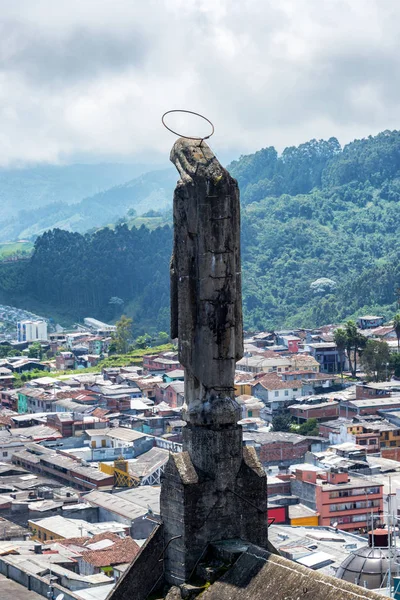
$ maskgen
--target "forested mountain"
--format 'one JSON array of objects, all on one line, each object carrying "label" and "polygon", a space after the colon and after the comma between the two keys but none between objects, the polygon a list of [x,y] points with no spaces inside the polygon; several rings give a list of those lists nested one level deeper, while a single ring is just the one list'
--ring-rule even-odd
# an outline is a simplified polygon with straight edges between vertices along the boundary
[{"label": "forested mountain", "polygon": [[[296,148],[287,148],[280,157],[272,147],[234,161],[229,168],[240,184],[242,203],[242,257],[245,324],[248,329],[291,326],[310,326],[342,320],[359,312],[378,312],[390,317],[396,309],[396,291],[400,286],[400,132],[394,131],[354,142],[341,149],[337,140],[319,141],[313,140]],[[21,305],[36,312],[61,315],[74,319],[89,315],[109,319],[124,310],[133,316],[137,331],[168,329],[169,279],[168,267],[173,233],[168,225],[151,231],[145,227],[129,229],[126,225],[118,225],[114,230],[105,229],[88,236],[60,231],[49,232],[37,238],[33,259],[13,265],[0,265],[0,302]],[[115,302],[116,296],[125,303]]]},{"label": "forested mountain", "polygon": [[[60,197],[68,195],[64,193],[56,197],[53,202],[33,209],[29,201],[24,204],[30,208],[20,211],[11,218],[0,221],[0,242],[9,240],[33,238],[51,228],[60,228],[71,231],[84,232],[92,228],[97,228],[116,221],[131,209],[140,214],[152,209],[162,209],[171,205],[172,191],[177,178],[172,165],[170,169],[149,172],[141,175],[122,184],[103,191],[74,203],[60,202]],[[130,166],[131,174],[135,172],[135,167]],[[128,169],[120,169],[124,172],[126,178]],[[105,179],[100,177],[100,182]]]}]

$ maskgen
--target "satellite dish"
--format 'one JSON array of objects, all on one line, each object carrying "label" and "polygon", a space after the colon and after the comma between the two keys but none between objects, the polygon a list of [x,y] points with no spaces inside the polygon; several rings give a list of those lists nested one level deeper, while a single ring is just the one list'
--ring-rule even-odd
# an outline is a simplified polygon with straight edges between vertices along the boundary
[{"label": "satellite dish", "polygon": [[60,593],[56,598],[55,600],[63,600],[64,598],[64,594],[62,593]]},{"label": "satellite dish", "polygon": [[[333,523],[333,527],[336,528],[337,528],[338,524],[338,522],[334,522],[336,523]],[[59,598],[55,599],[58,600],[58,599]]]}]

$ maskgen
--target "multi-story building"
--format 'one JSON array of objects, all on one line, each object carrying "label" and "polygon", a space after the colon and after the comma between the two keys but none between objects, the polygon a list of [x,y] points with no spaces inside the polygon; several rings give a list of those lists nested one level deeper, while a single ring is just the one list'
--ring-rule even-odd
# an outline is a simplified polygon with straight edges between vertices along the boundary
[{"label": "multi-story building", "polygon": [[250,373],[283,373],[291,369],[291,362],[288,357],[280,356],[277,352],[275,356],[267,357],[257,354],[253,356],[245,356],[236,363],[236,368],[240,371]]},{"label": "multi-story building", "polygon": [[351,418],[364,415],[374,415],[381,411],[385,410],[391,411],[400,409],[400,393],[389,397],[356,400],[344,401],[340,403],[340,416],[346,418]]},{"label": "multi-story building", "polygon": [[312,438],[288,432],[271,432],[249,431],[243,433],[243,439],[244,445],[254,447],[261,462],[264,466],[279,465],[288,465],[298,463],[302,463],[307,452],[313,449],[313,441],[321,451],[320,442]]},{"label": "multi-story building", "polygon": [[346,360],[344,354],[339,352],[335,343],[336,342],[319,342],[315,343],[307,343],[304,347],[306,351],[310,353],[313,358],[319,363],[321,372],[326,373],[337,373],[346,368]]},{"label": "multi-story building", "polygon": [[327,472],[312,465],[303,465],[298,467],[291,481],[291,492],[299,497],[301,502],[319,513],[319,525],[337,527],[344,530],[353,531],[379,525],[383,519],[383,483],[356,477],[350,477],[348,473],[335,468]]},{"label": "multi-story building", "polygon": [[384,321],[384,317],[380,316],[372,315],[364,315],[366,316],[362,316],[357,319],[357,325],[362,329],[372,329],[383,326]]},{"label": "multi-story building", "polygon": [[262,400],[266,403],[270,403],[277,400],[291,401],[302,396],[302,382],[297,380],[285,381],[276,374],[274,372],[259,379],[252,387],[252,395]]},{"label": "multi-story building", "polygon": [[26,320],[17,322],[17,338],[18,342],[28,342],[43,341],[47,340],[48,335],[47,332],[47,321],[32,321]]},{"label": "multi-story building", "polygon": [[290,414],[296,419],[298,423],[302,423],[311,418],[315,418],[319,421],[324,421],[337,418],[339,414],[339,403],[327,400],[325,401],[320,401],[315,401],[305,402],[292,405],[289,408]]},{"label": "multi-story building", "polygon": [[356,383],[356,400],[366,399],[387,398],[392,396],[392,390],[381,386],[381,385],[374,383],[367,383],[369,384],[361,383]]},{"label": "multi-story building", "polygon": [[24,448],[13,453],[12,460],[13,463],[26,469],[32,473],[47,475],[52,477],[66,485],[71,485],[75,488],[83,491],[95,489],[110,491],[114,484],[114,477],[105,473],[91,466],[87,466],[77,459],[71,458],[53,451],[38,444],[30,444],[29,447]]}]

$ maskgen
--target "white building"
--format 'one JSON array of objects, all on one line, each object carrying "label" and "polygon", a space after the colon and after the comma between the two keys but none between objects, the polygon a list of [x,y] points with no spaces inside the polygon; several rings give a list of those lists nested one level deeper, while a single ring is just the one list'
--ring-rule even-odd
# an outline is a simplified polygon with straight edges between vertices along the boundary
[{"label": "white building", "polygon": [[84,318],[84,322],[85,326],[92,330],[94,332],[98,334],[105,334],[117,331],[116,330],[116,326],[107,324],[96,319],[92,318]]},{"label": "white building", "polygon": [[44,341],[48,339],[47,328],[47,322],[42,320],[43,321],[32,321],[26,320],[17,322],[17,338],[18,342],[25,342]]}]

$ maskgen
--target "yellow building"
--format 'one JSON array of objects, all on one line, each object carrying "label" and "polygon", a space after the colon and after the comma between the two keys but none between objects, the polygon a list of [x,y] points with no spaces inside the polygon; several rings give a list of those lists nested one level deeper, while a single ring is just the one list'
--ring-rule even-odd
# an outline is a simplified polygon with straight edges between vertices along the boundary
[{"label": "yellow building", "polygon": [[140,484],[140,480],[136,477],[132,476],[129,472],[129,465],[127,461],[121,457],[119,459],[115,460],[113,465],[106,463],[99,463],[99,470],[109,475],[114,475],[114,485],[117,487],[138,487]]},{"label": "yellow building", "polygon": [[251,381],[241,382],[239,381],[234,383],[235,392],[235,396],[239,396],[246,395],[251,396],[251,388],[254,381],[249,382]]},{"label": "yellow building", "polygon": [[357,439],[358,436],[366,434],[379,436],[379,443],[380,447],[400,447],[400,430],[396,426],[384,421],[376,420],[376,422],[364,423],[353,423],[347,426],[347,433],[357,436],[355,442],[362,445],[366,445],[361,439]]},{"label": "yellow building", "polygon": [[302,504],[289,505],[289,514],[290,522],[291,526],[319,526],[319,513]]},{"label": "yellow building", "polygon": [[396,429],[394,425],[392,430],[389,425],[387,428],[382,427],[380,431],[380,447],[400,447],[400,429]]},{"label": "yellow building", "polygon": [[102,533],[106,531],[120,535],[127,533],[128,526],[118,522],[110,521],[106,523],[90,523],[84,520],[67,518],[60,515],[40,519],[28,520],[28,526],[32,534],[31,540],[43,542],[91,536]]},{"label": "yellow building", "polygon": [[63,517],[60,515],[56,515],[51,517],[47,517],[42,519],[28,520],[28,527],[32,533],[32,540],[44,542],[59,539],[66,539],[74,537],[82,537],[88,535],[88,532],[86,528],[88,524],[86,521],[78,519],[70,519]]}]

